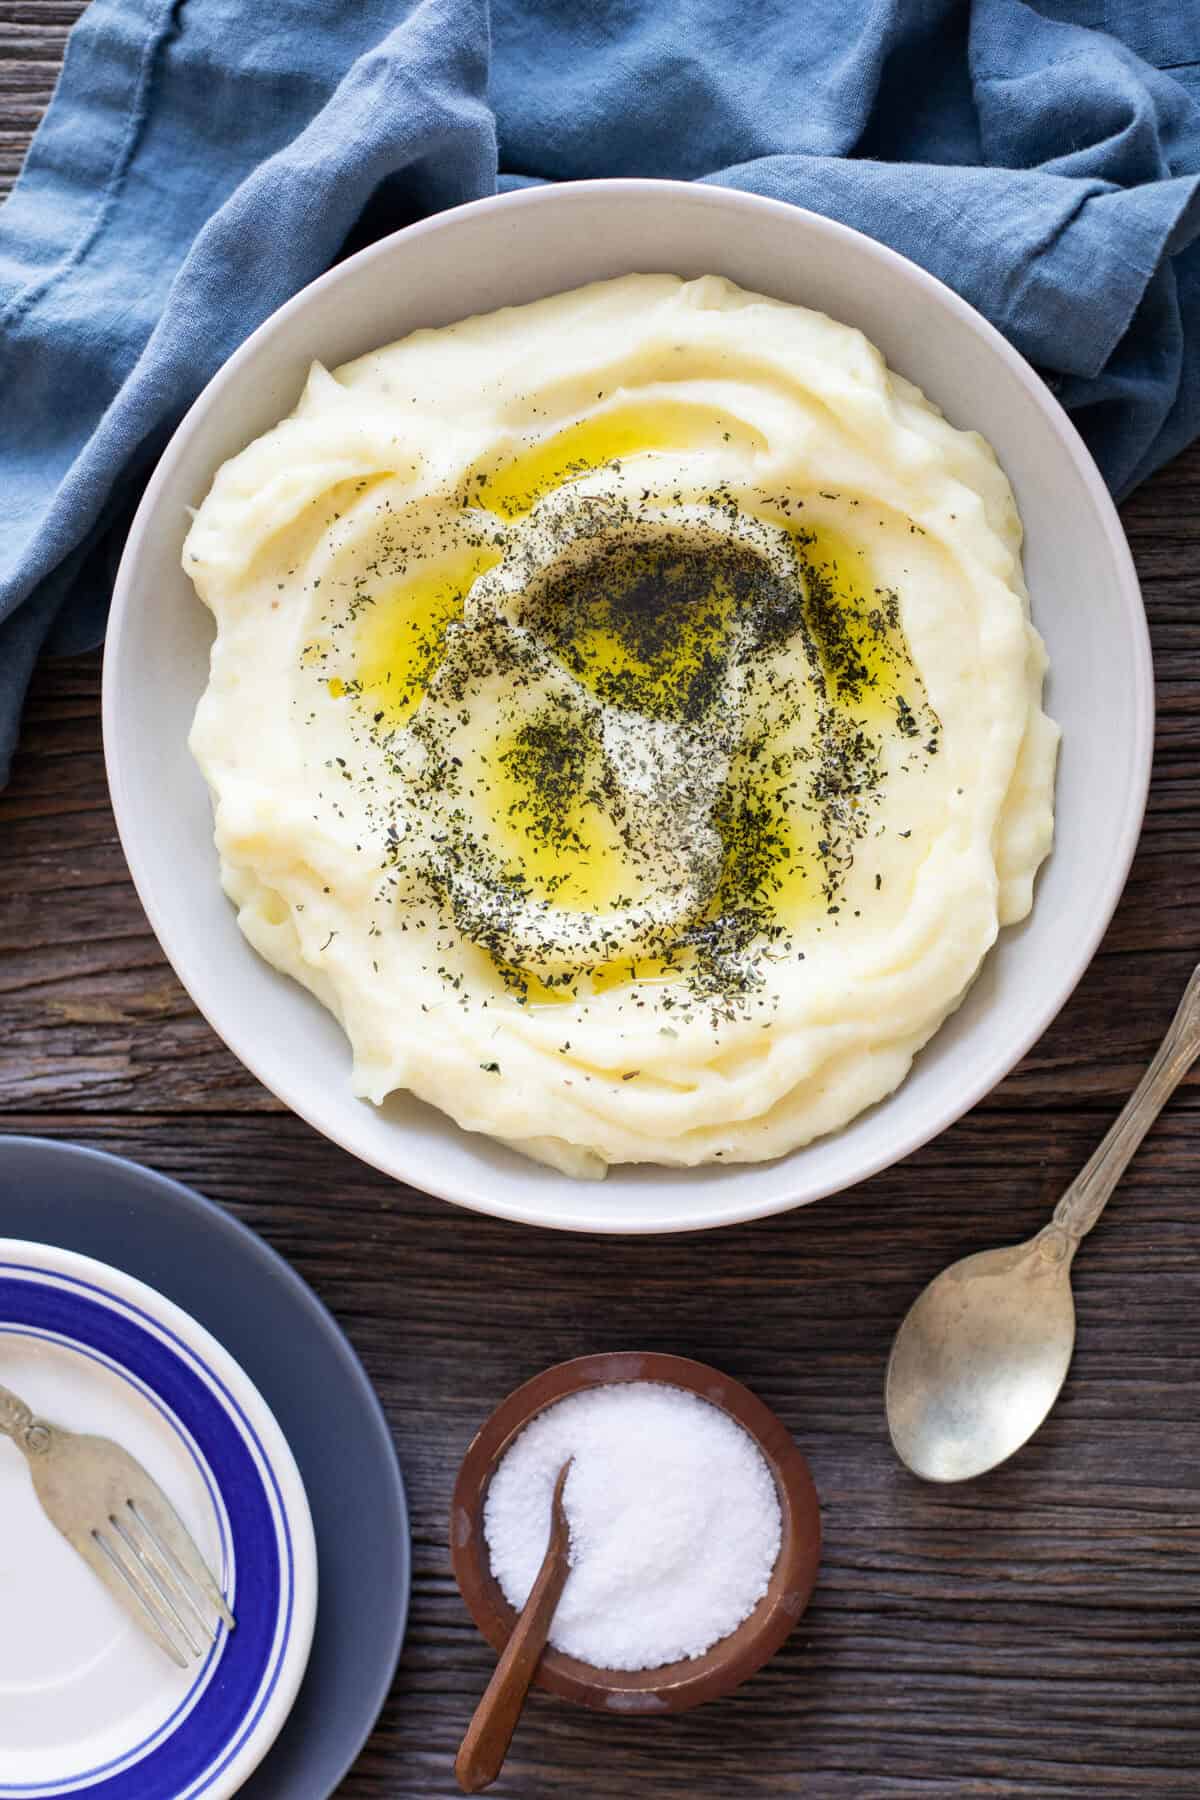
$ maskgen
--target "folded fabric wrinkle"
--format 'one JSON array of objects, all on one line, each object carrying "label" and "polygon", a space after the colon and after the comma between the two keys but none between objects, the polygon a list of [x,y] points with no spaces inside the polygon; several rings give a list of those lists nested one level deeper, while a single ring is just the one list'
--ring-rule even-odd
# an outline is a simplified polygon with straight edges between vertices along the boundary
[{"label": "folded fabric wrinkle", "polygon": [[832,216],[899,250],[954,287],[1036,365],[1076,420],[1114,493],[1121,496],[1200,432],[1200,7],[1131,0],[875,0],[739,0],[365,0],[334,8],[306,0],[94,0],[72,33],[59,86],[0,220],[0,781],[5,780],[28,679],[40,651],[75,652],[100,641],[116,560],[139,492],[173,427],[210,376],[261,320],[348,250],[445,207],[532,182],[630,175],[709,181],[751,190]]}]

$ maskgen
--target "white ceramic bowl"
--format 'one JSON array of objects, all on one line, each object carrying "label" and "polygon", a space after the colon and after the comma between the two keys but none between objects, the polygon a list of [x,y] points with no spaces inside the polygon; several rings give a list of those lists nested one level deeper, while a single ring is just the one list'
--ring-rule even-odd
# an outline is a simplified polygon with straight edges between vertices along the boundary
[{"label": "white ceramic bowl", "polygon": [[[843,1189],[903,1157],[962,1115],[1016,1063],[1063,1005],[1096,949],[1123,886],[1143,815],[1152,747],[1153,693],[1148,638],[1133,564],[1109,495],[1074,428],[1030,366],[962,300],[913,264],[847,228],[784,204],[713,187],[643,181],[601,181],[530,190],[465,206],[403,231],[341,264],[276,313],[233,356],[192,407],[158,466],[136,518],[115,587],[105,666],[104,736],[115,813],[132,874],[153,928],[184,985],[226,1043],[269,1088],[324,1134],[381,1170],[472,1208],[544,1226],[612,1233],[698,1229],[779,1211]],[[632,271],[723,274],[745,287],[816,308],[858,327],[959,426],[979,429],[994,446],[1015,488],[1026,529],[1026,570],[1035,618],[1051,653],[1047,708],[1063,727],[1055,850],[1041,877],[1031,918],[1002,935],[962,1008],[938,1033],[897,1092],[838,1133],[772,1164],[680,1170],[616,1168],[603,1183],[577,1183],[462,1130],[434,1110],[400,1095],[378,1110],[350,1095],[348,1046],[332,1016],[250,950],[219,887],[207,789],[185,746],[192,713],[206,680],[212,624],[179,566],[188,508],[200,503],[219,464],[293,408],[313,357],[332,367],[410,332]]]}]

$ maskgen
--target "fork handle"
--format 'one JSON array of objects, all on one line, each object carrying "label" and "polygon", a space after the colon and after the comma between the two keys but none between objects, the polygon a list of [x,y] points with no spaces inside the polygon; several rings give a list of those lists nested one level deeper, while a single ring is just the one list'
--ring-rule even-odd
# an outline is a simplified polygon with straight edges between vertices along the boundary
[{"label": "fork handle", "polygon": [[40,1455],[49,1449],[52,1438],[52,1428],[36,1418],[31,1409],[12,1391],[0,1384],[0,1435],[10,1436],[25,1453]]}]

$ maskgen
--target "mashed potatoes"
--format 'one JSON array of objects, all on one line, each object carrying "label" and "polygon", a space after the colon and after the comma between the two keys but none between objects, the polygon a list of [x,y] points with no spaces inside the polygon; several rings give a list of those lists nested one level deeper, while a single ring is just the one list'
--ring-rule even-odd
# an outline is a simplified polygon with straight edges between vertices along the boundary
[{"label": "mashed potatoes", "polygon": [[355,1092],[375,1103],[406,1087],[458,1120],[579,1176],[631,1159],[673,1164],[768,1159],[838,1127],[893,1089],[970,983],[1001,925],[1023,917],[1051,837],[1056,730],[1040,709],[1045,652],[1029,620],[1019,558],[1021,531],[1009,484],[980,436],[955,429],[852,328],[713,279],[631,276],[409,338],[330,373],[315,365],[295,413],[222,468],[187,537],[184,565],[218,623],[211,672],[190,741],[212,789],[223,883],[250,943],[334,1011],[353,1045]]}]

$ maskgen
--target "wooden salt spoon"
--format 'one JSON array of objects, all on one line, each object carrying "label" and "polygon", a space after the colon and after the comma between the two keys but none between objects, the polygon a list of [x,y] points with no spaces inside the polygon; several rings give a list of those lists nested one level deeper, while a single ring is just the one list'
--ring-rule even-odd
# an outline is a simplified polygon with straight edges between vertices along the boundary
[{"label": "wooden salt spoon", "polygon": [[534,1674],[545,1646],[569,1570],[569,1527],[563,1503],[563,1489],[573,1459],[568,1459],[557,1474],[552,1501],[550,1534],[546,1553],[529,1595],[466,1732],[455,1762],[455,1774],[463,1793],[478,1793],[496,1780],[504,1762]]}]

